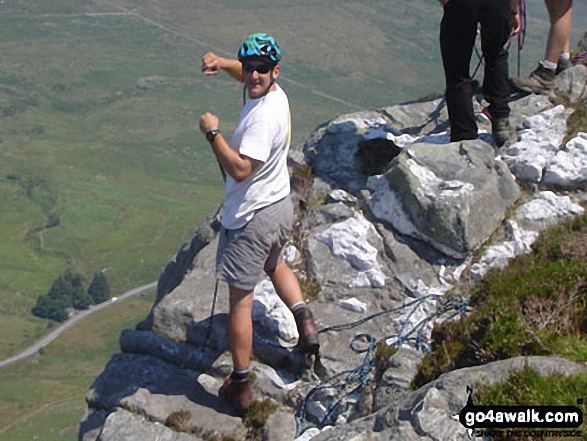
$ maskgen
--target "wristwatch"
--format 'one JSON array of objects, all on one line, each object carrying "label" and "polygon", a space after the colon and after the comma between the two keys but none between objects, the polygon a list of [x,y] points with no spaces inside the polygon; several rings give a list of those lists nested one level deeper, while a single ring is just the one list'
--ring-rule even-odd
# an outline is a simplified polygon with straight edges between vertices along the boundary
[{"label": "wristwatch", "polygon": [[205,135],[208,142],[212,143],[217,135],[221,133],[219,129],[215,129],[213,130],[207,131]]}]

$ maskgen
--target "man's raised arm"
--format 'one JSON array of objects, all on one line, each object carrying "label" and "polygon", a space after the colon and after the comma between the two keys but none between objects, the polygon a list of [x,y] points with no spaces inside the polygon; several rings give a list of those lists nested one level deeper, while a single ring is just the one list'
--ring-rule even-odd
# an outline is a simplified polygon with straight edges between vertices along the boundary
[{"label": "man's raised arm", "polygon": [[216,75],[221,70],[225,71],[239,82],[244,82],[242,71],[242,65],[240,60],[221,57],[212,52],[207,52],[202,58],[202,71],[206,76]]}]

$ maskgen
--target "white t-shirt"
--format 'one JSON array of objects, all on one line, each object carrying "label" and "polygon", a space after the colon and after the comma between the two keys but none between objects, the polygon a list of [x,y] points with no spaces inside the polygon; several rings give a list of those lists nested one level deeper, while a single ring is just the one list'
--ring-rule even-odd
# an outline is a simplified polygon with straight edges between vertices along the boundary
[{"label": "white t-shirt", "polygon": [[227,174],[221,222],[226,229],[238,229],[251,220],[257,210],[280,200],[289,195],[290,191],[289,174],[287,168],[287,157],[291,139],[291,125],[288,99],[283,90],[277,85],[275,90],[258,99],[248,99],[240,115],[239,122],[233,134],[230,146],[238,153],[264,163],[242,182],[237,182]]}]

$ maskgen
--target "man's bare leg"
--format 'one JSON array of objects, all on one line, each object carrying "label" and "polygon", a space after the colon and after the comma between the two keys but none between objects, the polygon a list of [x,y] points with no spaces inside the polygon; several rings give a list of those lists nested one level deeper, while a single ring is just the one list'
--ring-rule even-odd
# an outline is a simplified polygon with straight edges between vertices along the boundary
[{"label": "man's bare leg", "polygon": [[230,306],[229,315],[229,339],[231,350],[234,369],[248,369],[252,352],[253,334],[252,314],[253,296],[253,291],[249,290],[243,290],[229,285]]},{"label": "man's bare leg", "polygon": [[270,278],[278,295],[286,305],[289,308],[303,301],[303,295],[296,276],[292,269],[282,260],[273,271],[266,271]]},{"label": "man's bare leg", "polygon": [[270,278],[278,295],[290,309],[294,316],[299,334],[299,346],[304,352],[318,354],[319,348],[318,330],[311,312],[307,309],[303,299],[303,295],[298,281],[293,271],[285,262],[281,261],[273,271],[266,271]]},{"label": "man's bare leg", "polygon": [[557,63],[560,55],[563,53],[568,52],[570,44],[570,36],[572,21],[572,0],[545,0],[550,19],[550,28],[548,36],[545,55],[545,59],[552,63]]}]

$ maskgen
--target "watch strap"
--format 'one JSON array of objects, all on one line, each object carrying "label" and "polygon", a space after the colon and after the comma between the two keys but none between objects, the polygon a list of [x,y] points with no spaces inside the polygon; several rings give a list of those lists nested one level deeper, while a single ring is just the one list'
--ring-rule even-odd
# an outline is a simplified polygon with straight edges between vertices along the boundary
[{"label": "watch strap", "polygon": [[213,130],[207,131],[205,135],[208,142],[212,143],[217,135],[221,133],[219,129],[217,129]]}]

